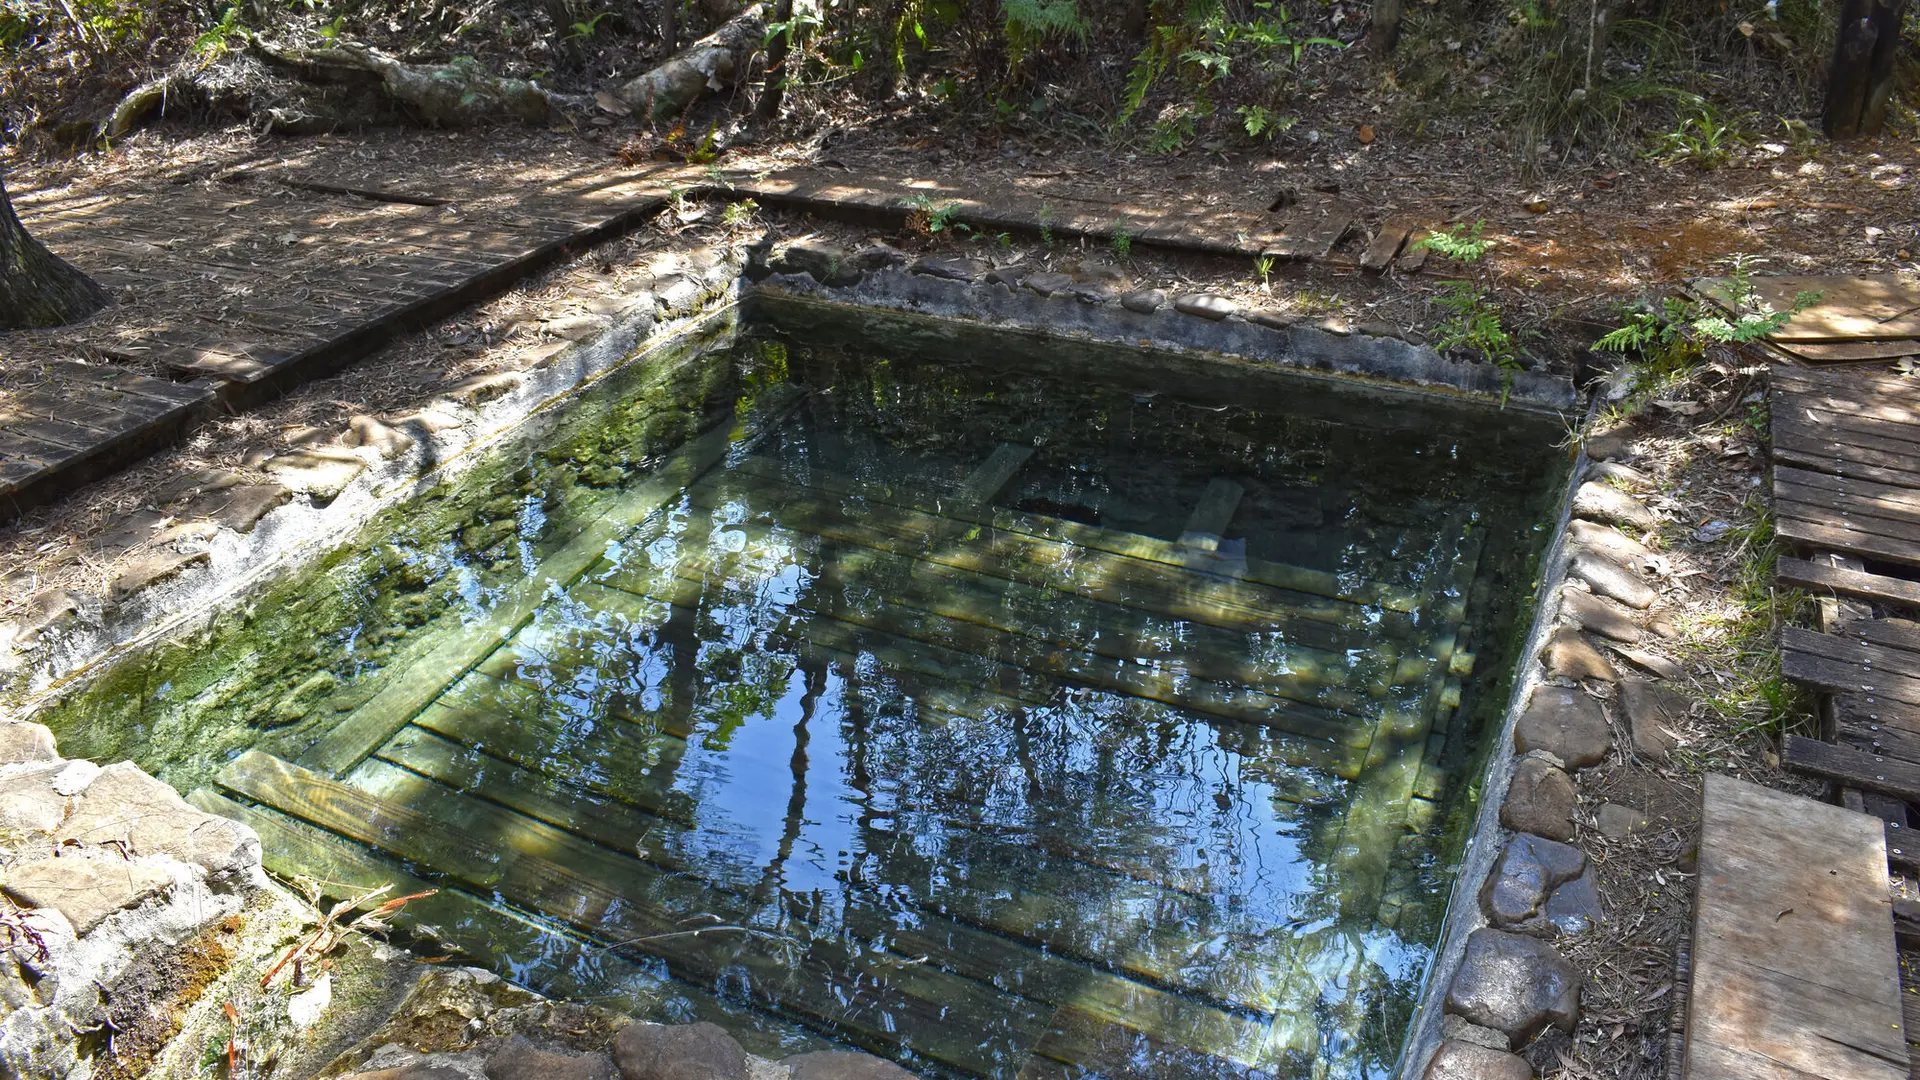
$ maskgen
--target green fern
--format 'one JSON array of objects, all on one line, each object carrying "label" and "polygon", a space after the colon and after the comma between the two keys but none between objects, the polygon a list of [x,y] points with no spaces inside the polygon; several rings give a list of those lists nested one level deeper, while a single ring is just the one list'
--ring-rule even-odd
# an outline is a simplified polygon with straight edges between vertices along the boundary
[{"label": "green fern", "polygon": [[1079,11],[1075,0],[1000,0],[1007,45],[1007,56],[1010,69],[1017,72],[1031,53],[1049,40],[1068,39],[1084,42],[1091,28]]}]

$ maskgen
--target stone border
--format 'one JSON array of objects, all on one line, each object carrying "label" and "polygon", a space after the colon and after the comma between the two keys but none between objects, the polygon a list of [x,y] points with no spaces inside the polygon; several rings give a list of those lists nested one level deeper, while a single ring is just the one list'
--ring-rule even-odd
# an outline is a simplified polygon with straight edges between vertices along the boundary
[{"label": "stone border", "polygon": [[1092,274],[1068,275],[1019,266],[996,268],[974,258],[926,257],[909,263],[906,254],[880,244],[852,253],[816,242],[772,252],[756,251],[746,273],[757,281],[751,291],[765,301],[827,303],[966,322],[1008,331],[1041,332],[1078,341],[1198,355],[1225,364],[1258,370],[1284,369],[1310,375],[1381,382],[1488,403],[1494,398],[1526,411],[1564,413],[1577,405],[1578,393],[1569,378],[1534,371],[1503,372],[1492,365],[1451,361],[1430,347],[1330,321],[1316,325],[1277,312],[1245,311],[1226,297],[1199,292],[1170,298],[1160,289],[1122,290],[1121,283]]},{"label": "stone border", "polygon": [[[1538,595],[1538,609],[1502,731],[1491,758],[1471,845],[1456,879],[1440,948],[1398,1074],[1428,1080],[1530,1080],[1532,1068],[1516,1052],[1549,1027],[1575,1030],[1582,977],[1549,942],[1593,931],[1602,913],[1591,861],[1572,841],[1576,839],[1574,772],[1606,761],[1616,747],[1615,726],[1628,734],[1627,752],[1663,762],[1673,744],[1660,721],[1690,709],[1691,701],[1663,683],[1680,673],[1672,661],[1635,646],[1648,636],[1668,636],[1649,564],[1659,558],[1615,524],[1642,533],[1658,527],[1660,516],[1622,488],[1652,486],[1647,477],[1614,460],[1625,448],[1624,440],[1601,435],[1584,440]],[[1609,803],[1597,807],[1591,822],[1605,835],[1623,835],[1647,826],[1644,814]],[[1625,677],[1594,643],[1606,638],[1623,659],[1654,677]],[[1611,706],[1583,689],[1589,681],[1617,686]]]},{"label": "stone border", "polygon": [[155,503],[171,503],[183,522],[160,534],[151,552],[123,569],[102,596],[47,589],[30,599],[26,616],[11,626],[11,640],[1,627],[0,686],[11,690],[20,715],[29,715],[118,652],[219,616],[224,606],[291,562],[328,550],[376,514],[466,469],[492,446],[523,431],[525,423],[601,378],[651,353],[680,348],[725,331],[738,306],[740,254],[709,248],[690,261],[710,264],[654,274],[652,289],[626,293],[614,287],[592,303],[603,308],[555,340],[524,348],[503,368],[468,378],[404,417],[353,417],[345,432],[314,431],[307,443],[258,464],[275,479],[265,484],[240,483],[237,476],[203,476],[178,491],[157,493]]}]

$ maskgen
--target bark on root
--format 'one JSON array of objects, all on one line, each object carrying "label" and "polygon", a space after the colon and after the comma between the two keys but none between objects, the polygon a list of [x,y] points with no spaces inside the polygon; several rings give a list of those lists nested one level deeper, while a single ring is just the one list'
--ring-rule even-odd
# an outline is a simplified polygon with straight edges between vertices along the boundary
[{"label": "bark on root", "polygon": [[632,109],[657,121],[683,112],[704,93],[725,90],[747,67],[752,53],[760,47],[765,35],[766,22],[763,4],[751,4],[720,27],[661,64],[620,87],[614,95]]},{"label": "bark on root", "polygon": [[110,302],[106,294],[96,283],[28,235],[13,211],[4,186],[0,180],[0,331],[58,326],[76,322],[100,310]]},{"label": "bark on root", "polygon": [[548,119],[554,105],[548,92],[530,81],[494,76],[469,56],[436,66],[408,64],[370,48],[343,44],[308,53],[312,60],[356,66],[379,75],[389,95],[410,107],[431,124],[453,127],[512,120],[528,123],[541,123]]}]

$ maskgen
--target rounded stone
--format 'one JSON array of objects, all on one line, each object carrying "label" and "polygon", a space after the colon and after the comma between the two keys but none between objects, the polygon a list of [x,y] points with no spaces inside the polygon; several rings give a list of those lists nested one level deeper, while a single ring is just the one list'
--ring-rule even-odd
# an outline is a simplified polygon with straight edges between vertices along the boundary
[{"label": "rounded stone", "polygon": [[1565,772],[1537,758],[1528,758],[1521,761],[1515,771],[1500,813],[1501,824],[1516,832],[1528,833],[1560,841],[1570,841],[1574,835],[1572,816],[1576,795],[1571,780]]},{"label": "rounded stone", "polygon": [[1573,770],[1604,762],[1613,745],[1613,734],[1600,702],[1576,688],[1543,685],[1535,689],[1515,728],[1515,747],[1522,754],[1534,749],[1542,749],[1551,753]]},{"label": "rounded stone", "polygon": [[1587,471],[1586,479],[1641,490],[1649,490],[1654,486],[1652,478],[1632,467],[1618,462],[1601,460],[1593,462]]},{"label": "rounded stone", "polygon": [[1569,573],[1589,586],[1594,593],[1617,600],[1631,608],[1643,610],[1651,606],[1658,596],[1657,590],[1634,572],[1607,556],[1591,550],[1575,550],[1569,564]]},{"label": "rounded stone", "polygon": [[1643,635],[1642,629],[1631,617],[1589,592],[1576,588],[1568,588],[1563,591],[1562,613],[1582,629],[1618,641],[1630,644],[1638,641]]},{"label": "rounded stone", "polygon": [[709,1021],[683,1025],[633,1023],[622,1029],[614,1041],[614,1057],[623,1080],[741,1080],[748,1075],[747,1057],[740,1044],[723,1029]]},{"label": "rounded stone", "polygon": [[1442,1043],[1431,1058],[1423,1075],[1424,1080],[1532,1080],[1532,1071],[1525,1060],[1511,1053],[1467,1042],[1449,1040]]},{"label": "rounded stone", "polygon": [[1181,313],[1215,321],[1224,320],[1238,311],[1238,305],[1224,297],[1213,294],[1200,293],[1184,295],[1174,300],[1174,308]]},{"label": "rounded stone", "polygon": [[1069,274],[1048,271],[1033,274],[1026,277],[1023,283],[1027,288],[1042,296],[1050,297],[1071,289],[1075,282]]},{"label": "rounded stone", "polygon": [[790,1080],[916,1080],[913,1074],[893,1063],[871,1055],[856,1052],[823,1051],[792,1056],[782,1062],[791,1069]]},{"label": "rounded stone", "polygon": [[1582,874],[1588,864],[1584,853],[1570,845],[1521,832],[1511,838],[1494,865],[1480,896],[1483,911],[1495,927],[1507,928],[1525,924],[1542,916],[1555,890]]},{"label": "rounded stone", "polygon": [[1582,483],[1576,491],[1573,503],[1574,514],[1641,530],[1652,529],[1658,525],[1659,516],[1638,500],[1615,487],[1589,480]]},{"label": "rounded stone", "polygon": [[1646,829],[1650,823],[1647,814],[1630,807],[1613,803],[1605,803],[1595,810],[1595,827],[1602,835],[1615,839],[1622,838],[1634,832]]},{"label": "rounded stone", "polygon": [[49,728],[41,724],[22,721],[0,722],[0,765],[12,765],[59,761],[55,739]]},{"label": "rounded stone", "polygon": [[605,1055],[598,1053],[575,1055],[543,1050],[521,1035],[514,1035],[487,1060],[484,1070],[487,1080],[612,1080],[615,1075],[614,1063]]},{"label": "rounded stone", "polygon": [[1514,1045],[1524,1044],[1550,1025],[1572,1033],[1577,1019],[1580,976],[1553,947],[1534,937],[1483,927],[1469,935],[1465,956],[1448,989],[1443,1008],[1473,1023],[1505,1032]]},{"label": "rounded stone", "polygon": [[1166,294],[1161,289],[1143,289],[1127,292],[1120,297],[1120,304],[1128,310],[1141,314],[1151,314],[1166,304]]},{"label": "rounded stone", "polygon": [[1644,544],[1613,527],[1575,518],[1569,523],[1567,534],[1570,543],[1574,548],[1596,552],[1617,560],[1630,563],[1650,557],[1652,553]]},{"label": "rounded stone", "polygon": [[1551,676],[1580,680],[1617,681],[1618,675],[1610,662],[1576,630],[1562,628],[1551,637],[1543,650],[1542,661]]},{"label": "rounded stone", "polygon": [[973,282],[983,277],[989,269],[987,264],[977,259],[953,257],[926,257],[915,262],[910,269],[915,273],[936,278],[965,282]]}]

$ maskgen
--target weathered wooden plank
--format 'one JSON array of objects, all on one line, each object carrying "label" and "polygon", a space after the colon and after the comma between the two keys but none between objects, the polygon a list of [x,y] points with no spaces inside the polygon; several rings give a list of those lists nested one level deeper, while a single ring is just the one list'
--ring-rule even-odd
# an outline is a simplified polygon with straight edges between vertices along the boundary
[{"label": "weathered wooden plank", "polygon": [[1787,677],[1836,693],[1858,693],[1920,706],[1920,677],[1907,673],[1915,669],[1915,655],[1867,642],[1846,639],[1787,626],[1782,633],[1782,671]]},{"label": "weathered wooden plank", "polygon": [[1044,1031],[1051,1011],[889,951],[854,947],[836,936],[767,944],[747,933],[699,928],[687,920],[703,913],[750,927],[750,913],[696,882],[658,871],[539,822],[426,782],[408,792],[407,803],[384,799],[252,750],[223,769],[219,782],[228,789],[325,828],[435,869],[476,890],[492,892],[663,962],[674,977],[700,987],[724,984],[765,1008],[882,1053],[898,1052],[905,1036],[916,1051],[940,1063],[976,1074],[990,1074],[1000,1061],[1022,1059]]},{"label": "weathered wooden plank", "polygon": [[[444,643],[386,683],[376,695],[346,717],[302,757],[302,764],[338,775],[373,750],[529,619],[545,600],[550,582],[571,583],[604,555],[607,543],[645,519],[677,496],[690,483],[725,458],[735,442],[734,422],[730,419],[708,430],[666,458],[650,479],[620,500],[617,512],[588,524],[572,541],[542,562],[540,573],[521,582],[480,623],[449,635]],[[776,418],[797,403],[797,398],[770,410]]]},{"label": "weathered wooden plank", "polygon": [[991,503],[1032,457],[1033,447],[1002,443],[996,448],[990,456],[967,477],[956,492],[956,497],[968,504],[981,505]]},{"label": "weathered wooden plank", "polygon": [[1791,734],[1782,739],[1782,763],[1790,771],[1837,781],[1863,790],[1880,791],[1911,800],[1920,800],[1920,764],[1900,760],[1884,754],[1873,754]]},{"label": "weathered wooden plank", "polygon": [[1822,591],[1886,602],[1920,607],[1920,582],[1907,579],[1825,565],[1791,557],[1780,557],[1776,563],[1776,576],[1782,584],[1811,591]]},{"label": "weathered wooden plank", "polygon": [[[771,459],[750,455],[733,465],[731,475],[761,477],[779,484],[813,488],[827,495],[857,497],[866,505],[877,504],[983,526],[1006,533],[1141,560],[1249,584],[1330,598],[1365,606],[1376,605],[1402,614],[1418,611],[1426,599],[1403,590],[1371,583],[1343,583],[1337,574],[1256,559],[1218,558],[1170,541],[1034,513],[995,508],[989,513],[882,484],[856,481],[818,467],[790,471]],[[1394,633],[1395,619],[1384,620],[1383,632]]]},{"label": "weathered wooden plank", "polygon": [[[1777,311],[1791,310],[1795,297],[1802,292],[1820,293],[1818,301],[1795,316],[1785,327],[1769,336],[1779,342],[1819,342],[1864,339],[1877,340],[1920,337],[1920,279],[1911,274],[1873,274],[1865,275],[1764,275],[1748,279],[1753,292]],[[1718,302],[1730,286],[1726,278],[1699,278],[1688,283],[1696,293]]]},{"label": "weathered wooden plank", "polygon": [[1812,503],[1822,498],[1833,499],[1837,505],[1862,507],[1875,515],[1895,520],[1906,520],[1920,512],[1920,488],[1841,477],[1785,466],[1775,466],[1775,489],[1790,492],[1795,500]]},{"label": "weathered wooden plank", "polygon": [[1410,234],[1418,227],[1416,220],[1400,217],[1394,217],[1388,219],[1374,236],[1359,261],[1363,269],[1376,272],[1384,271],[1399,253]]},{"label": "weathered wooden plank", "polygon": [[1794,504],[1783,504],[1777,508],[1776,533],[1783,539],[1807,546],[1823,548],[1910,565],[1920,565],[1920,541],[1893,537],[1834,521]]},{"label": "weathered wooden plank", "polygon": [[[863,902],[842,907],[837,914],[862,935],[940,967],[1055,1006],[1074,1000],[1104,1003],[1104,1021],[1167,1037],[1210,1031],[1201,1044],[1234,1046],[1241,1055],[1256,1053],[1265,1027],[1223,1014],[1220,1007],[1244,1008],[1249,988],[1258,991],[1260,962],[1248,952],[1218,968],[1196,961],[1220,929],[1215,904],[1072,863],[1062,866],[986,836],[947,832],[920,836],[864,827],[865,849],[881,879],[865,875],[847,886]],[[636,852],[644,862],[738,895],[709,852],[688,857],[681,852],[693,830],[571,787],[558,788],[544,775],[473,753],[443,739],[403,734],[378,754],[389,766],[366,761],[351,774],[354,787],[404,803],[417,785],[412,773],[481,797],[616,851]],[[1096,964],[1216,1000],[1208,1005],[1101,970]],[[944,874],[923,849],[936,838],[943,852],[940,865],[965,865],[965,876]],[[908,924],[889,913],[911,896],[918,914]]]},{"label": "weathered wooden plank", "polygon": [[1886,904],[1886,853],[1882,824],[1869,816],[1764,788],[1719,773],[1705,776],[1686,1054],[1682,1071],[1687,1080],[1754,1080],[1758,1078],[1898,1080],[1908,1072],[1893,931]]},{"label": "weathered wooden plank", "polygon": [[1264,254],[1288,260],[1324,259],[1346,233],[1357,211],[1355,205],[1338,200],[1328,200],[1323,202],[1303,203],[1292,209],[1285,223],[1284,233],[1279,240],[1267,244]]},{"label": "weathered wooden plank", "polygon": [[1179,543],[1207,551],[1217,551],[1221,540],[1244,496],[1245,487],[1224,477],[1214,477],[1185,523]]}]

